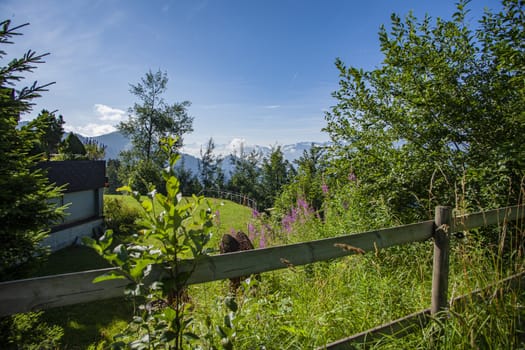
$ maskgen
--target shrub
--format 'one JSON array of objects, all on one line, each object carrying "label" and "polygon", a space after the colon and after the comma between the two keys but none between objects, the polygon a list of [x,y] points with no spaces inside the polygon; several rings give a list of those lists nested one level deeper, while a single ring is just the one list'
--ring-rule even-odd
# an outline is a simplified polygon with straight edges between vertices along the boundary
[{"label": "shrub", "polygon": [[138,231],[138,226],[136,223],[136,219],[140,217],[140,212],[136,209],[126,204],[123,200],[116,198],[106,198],[104,202],[105,223],[106,229],[111,230],[116,234],[121,235],[130,235]]}]

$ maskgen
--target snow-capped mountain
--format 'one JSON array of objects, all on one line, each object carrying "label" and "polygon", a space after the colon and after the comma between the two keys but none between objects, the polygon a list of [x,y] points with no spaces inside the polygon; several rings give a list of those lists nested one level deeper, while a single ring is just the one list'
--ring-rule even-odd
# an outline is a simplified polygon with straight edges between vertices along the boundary
[{"label": "snow-capped mountain", "polygon": [[[233,169],[232,159],[241,154],[241,150],[246,154],[256,151],[263,157],[268,156],[272,150],[271,146],[252,145],[247,143],[242,139],[234,139],[228,144],[216,144],[214,153],[223,158],[222,167],[227,178]],[[106,155],[105,159],[116,159],[121,151],[132,148],[130,140],[117,131],[111,133],[90,138],[96,140],[97,142],[106,146]],[[194,174],[198,173],[201,148],[204,153],[206,145],[194,144],[185,144],[182,150],[183,156],[179,165],[182,165],[187,169],[191,170]],[[292,162],[301,157],[304,151],[308,151],[313,145],[319,146],[325,144],[317,142],[301,142],[293,144],[280,145],[281,149],[286,160]]]}]

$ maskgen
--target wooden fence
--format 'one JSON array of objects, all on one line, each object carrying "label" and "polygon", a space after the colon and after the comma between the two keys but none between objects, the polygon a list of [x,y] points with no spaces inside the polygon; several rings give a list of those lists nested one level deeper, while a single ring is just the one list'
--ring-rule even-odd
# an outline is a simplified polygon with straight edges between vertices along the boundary
[{"label": "wooden fence", "polygon": [[211,197],[218,198],[227,199],[245,206],[247,206],[253,209],[258,209],[257,204],[258,202],[244,194],[231,192],[222,190],[214,189],[206,189],[199,193],[207,197]]},{"label": "wooden fence", "polygon": [[[448,266],[448,250],[449,240],[452,233],[488,225],[497,225],[525,218],[525,205],[503,208],[461,216],[452,217],[448,207],[436,207],[436,219],[402,226],[288,245],[203,257],[195,261],[188,261],[185,272],[194,269],[187,283],[196,284],[259,273],[317,262],[393,246],[424,241],[434,238],[434,261],[431,308],[407,317],[411,323],[428,313],[432,314],[447,308]],[[124,287],[129,283],[125,280],[114,280],[93,284],[93,279],[115,268],[104,269],[4,282],[0,283],[0,317],[16,313],[31,311],[118,297],[123,295]],[[347,348],[348,343],[363,338],[348,338],[329,345],[326,348],[335,349]],[[393,334],[386,329],[400,329],[387,324],[382,331],[371,330],[371,333]]]}]

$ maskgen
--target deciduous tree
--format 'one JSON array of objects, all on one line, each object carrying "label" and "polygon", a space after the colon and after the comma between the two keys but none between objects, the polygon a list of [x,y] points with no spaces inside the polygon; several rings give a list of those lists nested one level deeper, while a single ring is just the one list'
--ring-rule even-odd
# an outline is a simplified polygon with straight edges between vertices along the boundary
[{"label": "deciduous tree", "polygon": [[494,207],[517,201],[521,192],[521,182],[524,174],[525,138],[524,112],[525,108],[523,67],[525,47],[523,3],[518,0],[504,0],[501,13],[487,12],[476,29],[469,29],[467,1],[460,1],[451,20],[434,19],[427,15],[420,21],[410,13],[403,19],[393,14],[391,29],[381,27],[379,34],[380,47],[385,59],[379,67],[370,71],[347,66],[338,58],[336,65],[340,73],[339,90],[334,93],[337,103],[326,116],[327,124],[326,129],[334,144],[332,155],[334,169],[344,177],[351,173],[357,177],[364,198],[375,199],[382,197],[404,221],[432,217],[434,205],[457,205],[480,207]]}]

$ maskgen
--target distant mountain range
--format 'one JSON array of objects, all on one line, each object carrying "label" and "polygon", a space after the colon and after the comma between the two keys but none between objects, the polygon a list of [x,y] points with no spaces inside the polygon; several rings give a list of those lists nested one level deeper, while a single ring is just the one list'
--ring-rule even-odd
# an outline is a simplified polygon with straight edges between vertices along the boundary
[{"label": "distant mountain range", "polygon": [[[106,146],[106,155],[105,159],[116,159],[121,151],[132,148],[130,140],[119,132],[118,131],[90,138]],[[188,144],[183,147],[182,152],[183,157],[181,163],[183,163],[185,168],[191,170],[194,174],[198,173],[201,145],[195,144]],[[215,145],[215,153],[223,157],[222,168],[227,177],[233,169],[232,164],[232,157],[237,156],[234,154],[239,152],[240,143],[237,143],[238,148],[231,145],[233,144],[219,144]],[[295,144],[281,145],[281,149],[285,158],[291,162],[301,157],[304,151],[308,151],[313,145],[324,145],[317,142],[300,142]],[[258,145],[243,145],[244,153],[249,153],[254,150],[261,153],[264,157],[271,153],[271,147]]]}]

